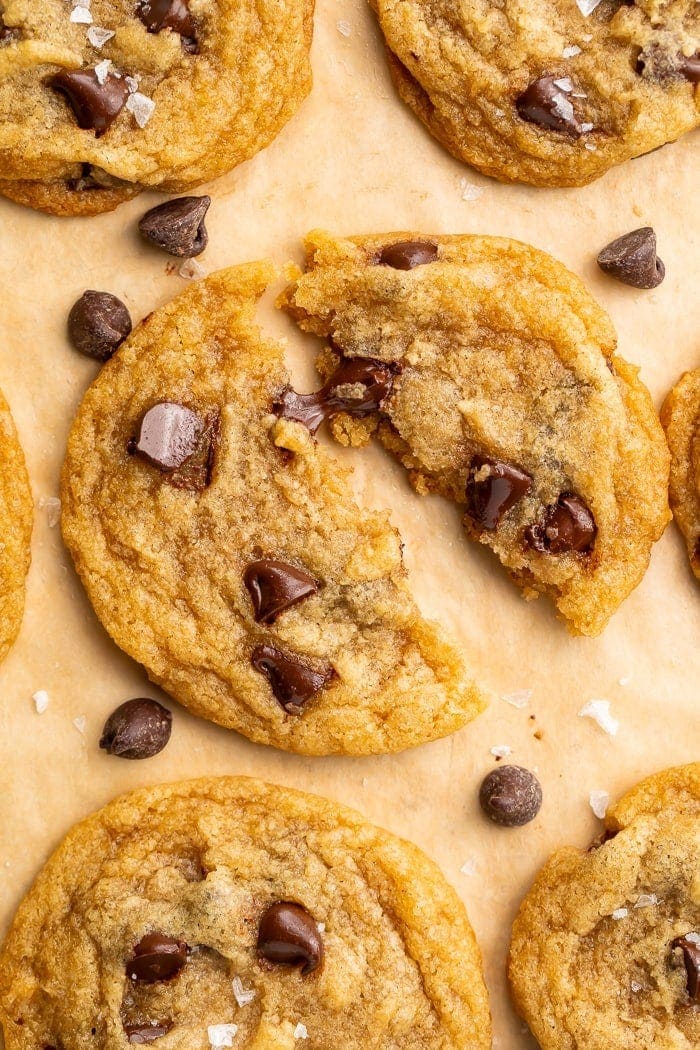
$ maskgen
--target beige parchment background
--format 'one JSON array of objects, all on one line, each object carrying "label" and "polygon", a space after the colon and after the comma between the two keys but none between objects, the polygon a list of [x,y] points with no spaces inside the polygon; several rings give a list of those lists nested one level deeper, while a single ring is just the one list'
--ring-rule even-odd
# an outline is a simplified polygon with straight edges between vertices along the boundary
[{"label": "beige parchment background", "polygon": [[[358,495],[367,505],[388,506],[403,534],[413,589],[424,611],[442,621],[460,640],[479,678],[495,694],[490,708],[478,721],[451,738],[393,757],[366,759],[307,759],[255,746],[231,732],[195,719],[174,704],[174,732],[165,752],[146,762],[129,762],[107,757],[96,746],[105,716],[126,697],[157,694],[140,669],[113,646],[94,617],[47,511],[38,506],[26,614],[20,639],[0,671],[0,934],[45,858],[72,824],[123,791],[147,784],[206,774],[250,774],[336,798],[426,849],[463,896],[482,946],[492,999],[496,1047],[511,1050],[533,1046],[509,1005],[503,974],[510,923],[518,901],[549,852],[566,842],[585,846],[598,830],[587,800],[592,789],[605,789],[614,796],[656,769],[700,758],[697,638],[700,626],[700,596],[673,525],[657,546],[644,581],[598,640],[571,639],[544,600],[527,605],[486,551],[463,540],[456,511],[436,498],[415,497],[400,469],[376,449],[352,454]],[[314,225],[349,234],[368,231],[477,232],[514,236],[548,250],[579,274],[614,317],[623,356],[637,363],[658,404],[681,371],[699,364],[698,135],[623,166],[585,190],[549,191],[498,185],[455,161],[437,145],[393,95],[373,18],[362,0],[320,0],[316,23],[313,96],[270,149],[211,187],[210,245],[201,261],[207,271],[254,258],[301,259],[301,237]],[[125,300],[135,321],[180,291],[184,280],[166,273],[167,257],[142,245],[135,231],[137,218],[159,198],[142,196],[110,215],[84,220],[55,220],[0,201],[0,383],[10,401],[27,454],[35,499],[55,496],[69,422],[97,366],[70,350],[64,335],[66,312],[85,288],[110,290]],[[511,745],[512,760],[538,770],[546,800],[537,821],[521,830],[496,829],[481,818],[475,798],[480,780],[493,766],[492,745]],[[596,252],[614,237],[644,223],[655,226],[668,277],[654,292],[629,289],[598,273]],[[311,381],[315,345],[268,305],[259,314],[264,328],[289,340],[290,361],[298,382]],[[621,729],[614,740],[576,712],[590,698],[608,698]],[[530,705],[518,711],[499,696],[520,689],[532,689]],[[47,712],[37,716],[31,698],[41,688],[51,696]],[[462,179],[481,193],[476,200],[464,200]],[[475,875],[459,872],[468,859],[475,861]],[[83,734],[73,723],[85,717]]]}]

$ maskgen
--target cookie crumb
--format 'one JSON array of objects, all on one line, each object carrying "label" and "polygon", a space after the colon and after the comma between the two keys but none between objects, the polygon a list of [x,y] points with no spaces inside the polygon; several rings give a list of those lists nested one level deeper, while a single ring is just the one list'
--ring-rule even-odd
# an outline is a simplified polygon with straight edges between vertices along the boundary
[{"label": "cookie crumb", "polygon": [[39,507],[47,510],[47,517],[49,528],[54,528],[58,523],[60,519],[61,509],[61,500],[55,497],[41,497],[39,500]]},{"label": "cookie crumb", "polygon": [[237,1024],[218,1024],[208,1026],[207,1031],[210,1047],[214,1050],[220,1050],[220,1048],[233,1047],[233,1039],[238,1030]]},{"label": "cookie crumb", "polygon": [[351,25],[349,22],[342,20],[337,21],[337,30],[342,36],[347,38],[351,35],[352,29]]},{"label": "cookie crumb", "polygon": [[84,734],[86,727],[86,716],[82,715],[73,719],[73,724],[80,734]]},{"label": "cookie crumb", "polygon": [[610,701],[599,699],[594,699],[587,702],[579,711],[577,716],[590,718],[597,723],[600,728],[610,736],[614,736],[618,733],[619,723],[610,713]]},{"label": "cookie crumb", "polygon": [[155,109],[155,102],[147,96],[137,91],[129,94],[124,107],[132,113],[136,122],[140,128],[144,128],[150,120]]},{"label": "cookie crumb", "polygon": [[303,1023],[299,1022],[296,1026],[293,1033],[296,1040],[301,1039],[305,1040],[308,1039],[308,1031],[306,1027]]},{"label": "cookie crumb", "polygon": [[590,792],[589,801],[590,807],[597,818],[603,819],[606,813],[610,800],[610,796],[608,792],[601,790],[594,790]]},{"label": "cookie crumb", "polygon": [[524,708],[529,702],[532,696],[533,692],[531,689],[521,689],[508,694],[502,694],[501,699],[512,706],[518,709]]},{"label": "cookie crumb", "polygon": [[622,907],[614,910],[611,914],[611,918],[617,921],[621,920],[627,917],[629,913],[628,909],[626,907]]},{"label": "cookie crumb", "polygon": [[257,992],[253,989],[245,989],[240,977],[234,976],[232,983],[234,996],[239,1007],[244,1007],[253,1001],[256,997]]},{"label": "cookie crumb", "polygon": [[108,41],[115,36],[115,31],[109,30],[99,26],[91,25],[86,34],[88,41],[95,49],[100,50],[104,45]]},{"label": "cookie crumb", "polygon": [[49,694],[44,690],[39,690],[32,695],[32,699],[34,703],[37,715],[45,712],[49,703]]}]

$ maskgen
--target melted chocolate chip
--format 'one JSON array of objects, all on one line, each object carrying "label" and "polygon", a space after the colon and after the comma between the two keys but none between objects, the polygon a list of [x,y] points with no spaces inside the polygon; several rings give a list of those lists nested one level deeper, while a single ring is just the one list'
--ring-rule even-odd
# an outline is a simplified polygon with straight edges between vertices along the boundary
[{"label": "melted chocolate chip", "polygon": [[280,614],[319,591],[319,582],[305,570],[281,561],[270,559],[263,559],[248,564],[244,574],[244,581],[252,599],[256,622],[261,622],[268,625],[274,623]]},{"label": "melted chocolate chip", "polygon": [[520,118],[544,128],[558,131],[571,137],[579,137],[584,130],[576,115],[573,104],[567,93],[557,81],[565,79],[548,76],[544,76],[532,82],[516,100],[516,108]]},{"label": "melted chocolate chip", "polygon": [[211,197],[206,196],[192,196],[177,198],[156,206],[147,211],[139,221],[138,228],[143,237],[155,246],[172,255],[183,258],[191,258],[200,254],[205,250],[208,242],[208,235],[205,224],[205,217],[211,203]]},{"label": "melted chocolate chip", "polygon": [[680,71],[685,78],[692,83],[700,83],[700,52],[692,56],[681,56]]},{"label": "melted chocolate chip", "polygon": [[642,289],[656,288],[663,281],[665,274],[665,266],[657,254],[656,234],[651,227],[643,227],[630,232],[614,240],[601,251],[597,258],[598,265],[602,270],[625,284]]},{"label": "melted chocolate chip", "polygon": [[583,500],[575,494],[565,493],[560,496],[557,504],[547,507],[544,521],[528,527],[525,533],[526,542],[537,551],[554,554],[571,552],[586,553],[590,551],[593,545],[597,531],[594,518]]},{"label": "melted chocolate chip", "polygon": [[[359,419],[379,410],[391,393],[394,381],[400,369],[394,362],[383,362],[369,358],[350,358],[342,360],[334,373],[319,391],[309,394],[298,394],[290,386],[284,389],[279,399],[273,406],[273,411],[281,417],[302,422],[313,435],[324,420],[342,412]],[[362,388],[357,391],[338,393],[341,387]]]},{"label": "melted chocolate chip", "polygon": [[672,943],[672,948],[682,950],[687,977],[687,990],[691,1002],[700,1003],[700,934],[692,934],[695,939],[691,940],[689,935],[675,939]]},{"label": "melted chocolate chip", "polygon": [[126,968],[127,975],[131,980],[143,983],[152,983],[168,980],[176,976],[183,968],[186,962],[188,947],[184,941],[156,932],[143,937],[134,949],[132,958],[128,962]]},{"label": "melted chocolate chip", "polygon": [[84,130],[94,130],[97,138],[105,133],[124,107],[129,93],[124,78],[119,78],[110,73],[104,83],[100,84],[94,69],[88,70],[62,70],[48,78],[47,84],[66,97],[75,115],[79,127]]},{"label": "melted chocolate chip", "polygon": [[396,242],[383,248],[376,258],[376,264],[383,265],[399,270],[407,271],[419,266],[435,262],[438,257],[438,249],[435,243],[425,240]]},{"label": "melted chocolate chip", "polygon": [[324,951],[323,944],[316,922],[306,909],[299,904],[288,902],[276,902],[269,907],[260,920],[257,945],[259,953],[270,962],[300,968],[303,976],[310,974],[322,964]]},{"label": "melted chocolate chip", "polygon": [[129,1044],[145,1044],[153,1042],[169,1032],[172,1027],[172,1022],[166,1021],[162,1022],[154,1022],[143,1024],[134,1024],[125,1026],[124,1030]]},{"label": "melted chocolate chip", "polygon": [[79,352],[103,362],[110,358],[133,329],[129,312],[124,303],[111,293],[87,290],[72,307],[68,317],[68,333],[72,344]]},{"label": "melted chocolate chip", "polygon": [[145,0],[137,6],[137,15],[150,33],[158,33],[166,28],[179,34],[182,38],[182,46],[188,53],[194,53],[198,50],[196,24],[189,10],[186,0]]},{"label": "melted chocolate chip", "polygon": [[494,823],[508,827],[520,827],[530,822],[538,813],[542,804],[542,791],[539,781],[529,770],[513,765],[505,765],[493,770],[483,781],[479,793],[479,801],[484,814]]},{"label": "melted chocolate chip", "polygon": [[466,488],[468,512],[477,524],[487,530],[495,530],[504,514],[529,493],[532,484],[532,477],[517,466],[477,454],[471,461]]},{"label": "melted chocolate chip", "polygon": [[276,699],[288,714],[300,715],[304,707],[336,674],[329,665],[322,670],[318,670],[308,665],[297,655],[286,653],[272,646],[264,645],[255,648],[251,657],[251,663],[255,669],[266,676]]},{"label": "melted chocolate chip", "polygon": [[160,402],[148,409],[141,420],[138,435],[129,444],[129,452],[139,454],[163,472],[171,472],[181,467],[197,450],[200,438],[204,430],[204,424],[201,418],[193,411],[177,403],[169,402]]},{"label": "melted chocolate chip", "polygon": [[656,43],[652,43],[640,53],[636,63],[636,72],[645,78],[664,85],[684,78],[694,84],[700,82],[700,52],[687,56]]},{"label": "melted chocolate chip", "polygon": [[172,717],[171,712],[153,699],[137,698],[124,702],[110,715],[105,724],[99,746],[109,754],[128,759],[145,759],[158,754],[167,744],[171,735]]}]

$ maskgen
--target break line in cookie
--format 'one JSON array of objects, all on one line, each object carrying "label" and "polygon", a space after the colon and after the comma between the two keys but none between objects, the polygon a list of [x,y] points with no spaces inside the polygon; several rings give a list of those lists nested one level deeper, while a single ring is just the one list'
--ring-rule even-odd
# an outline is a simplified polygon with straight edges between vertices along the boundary
[{"label": "break line in cookie", "polygon": [[33,519],[33,501],[23,453],[9,407],[0,392],[0,644],[0,661],[6,656],[18,634],[23,616],[25,600],[25,583],[31,556],[30,547]]},{"label": "break line in cookie", "polygon": [[663,406],[661,416],[671,453],[670,502],[676,522],[685,540],[691,567],[694,574],[700,581],[700,369],[685,373],[668,395]]}]

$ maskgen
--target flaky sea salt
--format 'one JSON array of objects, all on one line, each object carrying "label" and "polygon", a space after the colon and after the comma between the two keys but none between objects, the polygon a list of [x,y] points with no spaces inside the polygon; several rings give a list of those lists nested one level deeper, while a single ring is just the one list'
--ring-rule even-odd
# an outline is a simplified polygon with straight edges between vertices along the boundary
[{"label": "flaky sea salt", "polygon": [[512,752],[512,748],[508,745],[503,744],[501,745],[496,745],[491,748],[490,752],[494,757],[499,758],[504,758],[509,756]]},{"label": "flaky sea salt", "polygon": [[605,816],[610,800],[610,796],[608,792],[601,790],[594,790],[590,792],[589,801],[590,806],[595,816],[601,819]]},{"label": "flaky sea salt", "polygon": [[115,36],[115,32],[95,25],[91,25],[86,34],[89,43],[95,48],[99,50],[103,47],[105,43]]},{"label": "flaky sea salt", "polygon": [[584,143],[584,148],[590,152],[594,152],[597,151],[597,146],[593,143]]},{"label": "flaky sea salt", "polygon": [[577,5],[582,14],[586,17],[593,13],[602,1],[603,0],[576,0]]},{"label": "flaky sea salt", "polygon": [[187,259],[180,267],[178,271],[179,276],[188,280],[194,280],[202,278],[206,272],[202,266],[198,263],[196,259]]},{"label": "flaky sea salt", "polygon": [[304,1040],[308,1039],[308,1031],[305,1025],[301,1022],[296,1025],[294,1032],[294,1038],[298,1040],[300,1039]]},{"label": "flaky sea salt", "polygon": [[152,116],[155,109],[155,103],[152,99],[138,91],[129,94],[124,107],[132,113],[136,122],[140,128],[144,128],[148,123]]},{"label": "flaky sea salt", "polygon": [[80,5],[73,8],[70,15],[70,21],[74,23],[83,24],[91,24],[93,20],[92,15],[89,9],[82,5]]},{"label": "flaky sea salt", "polygon": [[50,528],[54,528],[59,523],[61,512],[61,500],[55,497],[41,497],[39,500],[39,507],[47,510],[47,520]]},{"label": "flaky sea salt", "polygon": [[632,993],[638,993],[643,989],[643,985],[637,981],[632,980],[630,986]]},{"label": "flaky sea salt", "polygon": [[233,1039],[238,1030],[237,1024],[218,1024],[208,1026],[207,1031],[210,1047],[214,1050],[220,1050],[220,1048],[233,1047]]},{"label": "flaky sea salt", "polygon": [[108,78],[112,65],[111,60],[105,59],[94,67],[95,74],[99,84],[104,85]]},{"label": "flaky sea salt", "polygon": [[41,714],[45,712],[49,703],[49,694],[44,690],[39,690],[33,694],[32,699],[34,703],[37,714]]},{"label": "flaky sea salt", "polygon": [[578,712],[578,716],[590,718],[597,723],[602,730],[609,735],[614,736],[618,733],[619,723],[610,713],[610,701],[599,699],[592,699],[585,704]]},{"label": "flaky sea salt", "polygon": [[659,899],[655,893],[649,894],[640,894],[634,905],[635,909],[647,907],[656,907],[659,903]]},{"label": "flaky sea salt", "polygon": [[343,36],[347,38],[351,35],[352,29],[351,24],[348,22],[340,19],[337,23],[337,29],[339,33]]},{"label": "flaky sea salt", "polygon": [[587,133],[593,130],[595,124],[588,122],[583,122],[580,126],[582,133]]},{"label": "flaky sea salt", "polygon": [[480,198],[483,193],[483,189],[473,184],[469,183],[466,178],[461,178],[460,181],[461,199],[464,201],[471,202]]},{"label": "flaky sea salt", "polygon": [[626,907],[622,907],[614,910],[611,914],[612,918],[617,921],[621,920],[627,917],[629,913],[628,909]]},{"label": "flaky sea salt", "polygon": [[86,727],[86,716],[79,716],[73,719],[73,725],[82,735],[85,731]]},{"label": "flaky sea salt", "polygon": [[316,925],[319,932],[320,933],[324,933],[326,929],[326,924],[322,922],[318,922]]},{"label": "flaky sea salt", "polygon": [[567,93],[571,93],[574,88],[572,81],[569,77],[563,77],[554,80],[553,83],[557,87],[562,91]]},{"label": "flaky sea salt", "polygon": [[700,947],[700,934],[692,932],[690,932],[685,935],[685,939],[696,945]]},{"label": "flaky sea salt", "polygon": [[575,57],[581,53],[581,48],[576,45],[571,45],[564,48],[562,52],[562,58],[568,58]]},{"label": "flaky sea salt", "polygon": [[232,982],[234,996],[239,1007],[243,1007],[251,1003],[256,998],[256,991],[253,989],[245,989],[240,977],[236,976]]},{"label": "flaky sea salt", "polygon": [[477,868],[476,861],[472,858],[468,858],[465,862],[460,869],[461,874],[468,876],[472,876],[476,874]]},{"label": "flaky sea salt", "polygon": [[140,79],[138,76],[132,76],[126,75],[124,81],[130,93],[134,93],[138,91]]},{"label": "flaky sea salt", "polygon": [[524,708],[529,702],[532,696],[533,691],[528,689],[521,690],[518,690],[508,694],[502,694],[501,699],[512,706],[518,709]]}]

